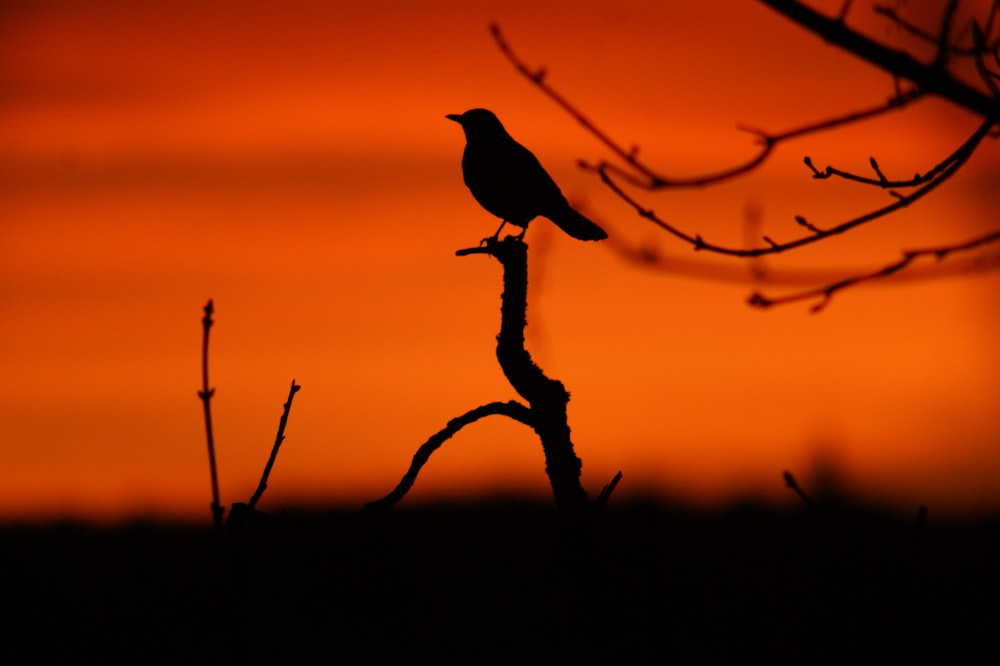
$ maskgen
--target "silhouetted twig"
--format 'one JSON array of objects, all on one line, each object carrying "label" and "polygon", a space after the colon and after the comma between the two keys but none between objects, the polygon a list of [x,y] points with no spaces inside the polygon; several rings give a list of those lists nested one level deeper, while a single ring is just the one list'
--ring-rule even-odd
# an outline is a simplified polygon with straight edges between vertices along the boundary
[{"label": "silhouetted twig", "polygon": [[604,487],[594,502],[595,508],[599,511],[603,509],[610,497],[610,496],[622,478],[622,473],[620,470],[606,486]]},{"label": "silhouetted twig", "polygon": [[212,502],[211,507],[214,523],[217,530],[223,531],[223,514],[224,510],[220,503],[212,424],[211,417],[210,401],[214,394],[214,388],[209,388],[208,371],[208,356],[209,334],[213,322],[212,315],[214,311],[213,301],[209,300],[204,308],[203,327],[202,360],[202,370],[203,388],[198,394],[203,403],[212,488]]},{"label": "silhouetted twig", "polygon": [[599,170],[600,179],[620,198],[631,206],[641,217],[650,221],[672,235],[692,245],[695,250],[702,250],[735,257],[755,257],[788,251],[840,234],[906,207],[928,194],[953,175],[971,156],[980,143],[989,133],[996,121],[990,119],[983,122],[977,130],[951,155],[941,163],[946,165],[936,171],[936,177],[921,187],[905,195],[896,193],[893,203],[839,224],[825,226],[821,228],[811,224],[803,225],[804,217],[796,218],[798,223],[810,230],[811,234],[786,242],[777,242],[767,239],[764,246],[743,249],[725,246],[707,241],[699,234],[690,234],[667,222],[656,214],[652,209],[647,208],[630,195],[604,170]]},{"label": "silhouetted twig", "polygon": [[[984,58],[986,53],[992,51],[993,58],[997,66],[1000,67],[1000,46],[994,44],[992,48],[985,43],[986,37],[978,24],[973,23],[973,37],[975,48],[974,60],[977,72],[993,97],[1000,103],[1000,72],[992,72],[987,66]],[[1000,7],[1000,1],[994,7]]]},{"label": "silhouetted twig", "polygon": [[904,252],[900,260],[871,273],[849,277],[825,286],[779,297],[768,297],[758,292],[753,293],[748,299],[749,304],[757,307],[764,308],[800,301],[821,298],[822,300],[811,308],[811,312],[816,313],[824,309],[836,292],[861,283],[889,277],[908,267],[916,260],[922,257],[932,256],[941,261],[950,254],[972,250],[1000,240],[1000,228],[979,237],[953,245]]},{"label": "silhouetted twig", "polygon": [[250,511],[253,511],[265,490],[267,486],[267,481],[281,445],[285,438],[284,432],[294,396],[301,388],[293,379],[291,385],[287,400],[284,404],[275,441],[258,486],[247,506]]},{"label": "silhouetted twig", "polygon": [[936,60],[929,64],[922,63],[906,53],[892,49],[864,36],[848,27],[840,18],[832,19],[827,17],[796,0],[758,0],[830,43],[840,47],[898,78],[913,82],[921,92],[942,97],[983,117],[997,119],[1000,115],[1000,102],[956,78]]},{"label": "silhouetted twig", "polygon": [[394,490],[381,499],[365,504],[364,511],[376,511],[388,509],[400,501],[411,488],[424,464],[428,461],[432,453],[464,427],[482,418],[492,415],[504,415],[533,427],[533,420],[530,409],[516,400],[506,402],[493,402],[473,409],[460,416],[450,420],[445,427],[433,435],[419,448],[413,458],[410,467]]},{"label": "silhouetted twig", "polygon": [[[906,53],[897,51],[864,36],[845,25],[850,3],[845,3],[837,17],[830,19],[797,0],[760,0],[827,41],[841,47],[895,76],[895,95],[877,106],[776,134],[743,127],[757,136],[762,149],[751,159],[730,168],[702,176],[683,178],[666,177],[639,160],[637,147],[627,148],[615,141],[576,106],[547,83],[545,69],[529,67],[513,50],[496,24],[489,26],[495,43],[514,68],[628,166],[624,167],[604,160],[594,164],[581,160],[579,165],[596,173],[607,187],[645,219],[696,249],[736,257],[753,258],[792,250],[840,234],[903,209],[931,192],[960,169],[983,140],[1000,122],[1000,75],[986,68],[985,58],[988,53],[1000,66],[1000,34],[989,38],[998,22],[1000,2],[993,2],[984,29],[976,22],[972,24],[973,49],[960,51],[954,47],[951,36],[957,0],[949,0],[937,35],[918,34],[937,45],[937,56],[932,64],[923,64]],[[714,184],[748,172],[759,166],[780,142],[858,122],[904,107],[926,94],[937,95],[984,117],[984,122],[965,143],[934,167],[909,179],[888,179],[874,158],[869,159],[875,178],[830,167],[820,171],[807,156],[804,161],[817,179],[833,176],[889,190],[893,203],[843,222],[818,225],[798,214],[795,221],[809,233],[789,241],[778,241],[769,236],[762,236],[762,246],[743,248],[728,247],[705,240],[700,234],[687,232],[653,212],[625,191],[623,184],[653,190],[674,187],[694,187]],[[909,266],[913,259],[907,252],[904,259],[879,270],[843,280],[788,299],[768,299],[756,293],[749,298],[752,305],[764,306],[810,298],[810,294],[827,296],[846,287],[893,274]],[[972,56],[988,94],[956,78],[946,66],[949,55],[959,53]],[[944,247],[931,251],[943,256],[962,246],[977,246],[997,240],[991,233],[988,240],[975,239],[951,248]],[[916,34],[920,31],[900,20],[893,10],[881,12]],[[911,81],[913,88],[903,91],[899,81]],[[917,188],[905,194],[891,188]]]},{"label": "silhouetted twig", "polygon": [[784,471],[783,476],[786,486],[794,491],[803,501],[808,506],[813,506],[813,501],[802,489],[789,471]]},{"label": "silhouetted twig", "polygon": [[741,125],[741,129],[756,136],[761,147],[756,155],[743,163],[712,173],[689,177],[672,177],[661,174],[638,158],[638,147],[626,148],[601,129],[575,105],[547,83],[544,68],[533,70],[516,54],[504,37],[498,25],[492,24],[490,28],[493,37],[501,51],[520,73],[599,141],[642,177],[604,160],[594,164],[580,159],[580,167],[598,173],[610,173],[634,186],[650,189],[701,187],[719,183],[747,173],[761,164],[780,143],[809,134],[821,132],[874,117],[890,111],[900,109],[921,97],[919,90],[898,91],[886,102],[863,110],[852,112],[778,133],[771,133]]},{"label": "silhouetted twig", "polygon": [[[775,288],[813,288],[817,285],[828,285],[852,275],[865,275],[871,272],[859,268],[823,267],[762,267],[747,263],[722,263],[702,260],[700,256],[662,252],[659,247],[649,244],[634,244],[617,235],[612,235],[604,246],[626,261],[674,276],[684,276],[727,284]],[[940,279],[947,276],[964,275],[997,270],[1000,266],[1000,251],[960,259],[949,256],[948,261],[921,265],[913,263],[906,270],[892,275],[895,283],[909,283]],[[800,223],[803,227],[809,223],[803,219]]]},{"label": "silhouetted twig", "polygon": [[[874,5],[873,12],[882,15],[903,30],[928,43],[937,45],[939,51],[938,60],[942,51],[950,55],[961,56],[974,56],[976,52],[976,47],[962,47],[948,41],[951,22],[958,4],[957,0],[950,0],[938,35],[933,34],[906,20],[899,15],[895,8],[884,5]],[[1000,3],[994,2],[987,17],[983,31],[985,35],[990,35],[996,24]],[[1000,40],[1000,33],[986,45],[995,50]]]}]

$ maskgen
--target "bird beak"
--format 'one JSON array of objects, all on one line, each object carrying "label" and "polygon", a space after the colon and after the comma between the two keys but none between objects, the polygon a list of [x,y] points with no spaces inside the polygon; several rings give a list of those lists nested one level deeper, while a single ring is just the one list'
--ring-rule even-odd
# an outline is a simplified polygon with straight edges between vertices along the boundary
[{"label": "bird beak", "polygon": [[454,121],[460,124],[462,123],[462,115],[460,114],[449,114],[444,117],[450,120]]}]

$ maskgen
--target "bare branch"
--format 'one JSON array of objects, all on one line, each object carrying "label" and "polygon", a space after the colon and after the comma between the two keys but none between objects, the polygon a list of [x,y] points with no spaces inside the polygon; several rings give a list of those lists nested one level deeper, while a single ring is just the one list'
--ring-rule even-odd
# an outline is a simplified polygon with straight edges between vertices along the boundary
[{"label": "bare branch", "polygon": [[938,36],[936,41],[937,51],[933,66],[940,68],[944,68],[947,64],[950,53],[950,42],[951,28],[953,21],[955,12],[958,6],[958,0],[949,0],[941,25]]},{"label": "bare branch", "polygon": [[601,511],[607,503],[612,493],[622,478],[622,472],[618,471],[611,481],[606,485],[604,487],[594,502],[594,507],[596,511]]},{"label": "bare branch", "polygon": [[988,135],[994,124],[994,120],[986,120],[976,131],[949,159],[934,179],[907,195],[891,192],[896,199],[893,203],[876,210],[822,230],[814,226],[810,235],[782,243],[771,241],[762,247],[743,249],[728,247],[705,241],[699,234],[691,235],[670,224],[645,207],[623,190],[621,186],[603,169],[599,170],[600,178],[616,195],[635,209],[638,214],[678,238],[692,245],[695,250],[702,250],[730,256],[745,257],[754,257],[782,252],[804,246],[847,231],[906,207],[928,194],[953,175],[968,159],[982,140]]},{"label": "bare branch", "polygon": [[[922,31],[900,19],[894,10],[882,8],[878,12],[937,47],[936,59],[930,64],[921,63],[905,52],[897,51],[864,36],[845,25],[851,2],[845,1],[837,18],[828,18],[797,0],[760,0],[825,40],[862,58],[893,76],[895,94],[882,104],[775,134],[744,126],[740,128],[754,135],[760,147],[753,158],[718,172],[687,178],[669,178],[638,159],[638,149],[615,142],[581,111],[547,83],[545,70],[529,68],[512,50],[495,24],[490,28],[500,50],[522,75],[565,111],[624,163],[580,161],[580,166],[597,174],[603,183],[644,218],[694,248],[728,256],[752,258],[791,250],[837,235],[893,213],[921,199],[957,172],[1000,121],[1000,76],[985,65],[988,55],[1000,65],[1000,34],[993,40],[991,36],[1000,18],[1000,0],[993,1],[984,29],[973,22],[973,49],[964,51],[956,47],[953,36],[958,0],[948,0],[936,35]],[[862,121],[908,105],[927,94],[935,94],[982,116],[984,122],[957,150],[930,169],[906,179],[890,179],[873,156],[868,160],[874,175],[859,174],[829,166],[820,171],[807,156],[804,161],[816,179],[835,177],[887,190],[893,202],[841,223],[817,225],[798,214],[794,221],[809,233],[787,242],[763,235],[761,246],[740,248],[723,246],[705,240],[700,234],[688,233],[657,215],[624,190],[624,185],[649,190],[677,187],[698,187],[718,183],[746,173],[761,165],[781,142]],[[890,275],[909,266],[917,256],[907,252],[902,260],[873,273],[843,280],[807,293],[800,298],[824,296],[824,304],[833,293],[856,283]],[[947,66],[950,55],[974,55],[977,69],[989,95],[953,77]],[[755,305],[766,306],[772,302],[757,293],[751,299]],[[910,81],[913,88],[900,82]]]},{"label": "bare branch", "polygon": [[[613,235],[608,242],[607,248],[623,260],[641,266],[645,269],[679,277],[686,277],[729,285],[751,286],[757,289],[782,289],[788,291],[830,284],[851,275],[871,273],[859,266],[835,266],[790,268],[762,267],[751,261],[744,263],[715,262],[701,259],[701,255],[694,256],[662,253],[657,247],[644,244],[633,245]],[[949,256],[948,261],[909,266],[907,270],[894,276],[893,283],[900,284],[938,280],[951,276],[1000,271],[1000,251],[995,253],[961,258]]]},{"label": "bare branch", "polygon": [[906,53],[889,48],[850,29],[840,20],[828,18],[797,0],[758,0],[827,41],[841,47],[889,73],[912,82],[924,93],[937,95],[986,118],[1000,118],[1000,101],[993,98],[955,78],[944,68],[934,65],[925,65]]},{"label": "bare branch", "polygon": [[[965,57],[975,56],[975,47],[962,47],[953,42],[943,41],[941,38],[949,34],[950,28],[943,23],[937,36],[902,18],[894,8],[883,5],[875,5],[872,11],[885,17],[901,29],[923,41],[937,46],[939,50],[945,49],[949,55]],[[992,30],[1000,4],[994,2],[991,6],[990,12],[987,18],[985,34],[989,35]],[[949,22],[953,20],[953,15],[958,3],[953,0],[946,11],[945,18]],[[992,43],[994,49],[1000,40],[999,34]]]},{"label": "bare branch", "polygon": [[[985,42],[985,38],[978,24],[973,23],[973,31],[975,46],[975,61],[977,72],[995,99],[1000,100],[1000,74],[992,72],[988,69],[984,60],[984,54],[987,49]],[[994,56],[1000,64],[1000,57],[994,48]]]},{"label": "bare branch", "polygon": [[788,471],[783,471],[783,477],[786,486],[794,491],[802,500],[807,506],[812,506],[814,501],[803,491],[792,474]]},{"label": "bare branch", "polygon": [[465,426],[489,415],[504,415],[534,428],[534,420],[528,407],[516,401],[493,402],[473,409],[449,421],[445,427],[430,437],[417,451],[408,470],[394,490],[383,498],[364,505],[364,511],[382,511],[390,508],[401,500],[413,485],[420,471],[433,452]]},{"label": "bare branch", "polygon": [[763,163],[779,143],[806,135],[834,129],[841,126],[869,119],[887,112],[900,109],[920,98],[922,94],[919,90],[898,90],[885,102],[869,108],[836,116],[832,118],[778,133],[770,133],[745,126],[738,128],[756,136],[760,148],[755,156],[742,163],[720,171],[692,177],[670,177],[657,172],[638,158],[638,150],[633,146],[627,149],[602,130],[571,102],[547,83],[545,69],[533,70],[516,54],[503,36],[499,26],[493,24],[490,28],[492,36],[503,54],[526,79],[567,113],[587,131],[632,169],[635,173],[605,160],[595,164],[580,160],[580,167],[591,171],[612,173],[621,180],[635,186],[653,190],[666,188],[699,187],[719,183],[747,173]]},{"label": "bare branch", "polygon": [[597,139],[624,161],[646,177],[650,181],[660,181],[659,177],[644,165],[636,159],[636,150],[626,150],[595,125],[574,106],[545,82],[545,69],[533,70],[515,54],[503,36],[500,27],[496,24],[491,24],[490,28],[491,34],[501,51],[520,73],[536,86],[555,103],[566,111],[580,124]]},{"label": "bare branch", "polygon": [[275,441],[258,486],[246,507],[251,511],[253,511],[265,490],[267,486],[267,481],[281,445],[285,438],[284,432],[290,412],[290,411],[295,394],[302,388],[293,379],[287,399],[283,406],[283,412],[279,421],[279,425]]},{"label": "bare branch", "polygon": [[220,532],[224,530],[223,515],[224,510],[220,503],[211,413],[210,402],[214,394],[214,388],[209,388],[208,366],[209,333],[214,322],[212,318],[214,311],[213,301],[210,299],[204,307],[202,351],[202,389],[197,396],[202,400],[209,458],[212,490],[212,501],[211,508],[215,527]]},{"label": "bare branch", "polygon": [[917,173],[912,178],[903,180],[891,180],[886,177],[874,157],[869,157],[869,163],[878,178],[868,177],[828,166],[822,171],[817,169],[809,156],[804,157],[804,162],[811,171],[814,179],[825,179],[835,176],[847,180],[875,186],[883,189],[894,188],[908,188],[928,183],[936,178],[959,157],[962,151],[962,146],[923,174]]},{"label": "bare branch", "polygon": [[[843,279],[823,287],[808,290],[780,297],[768,297],[756,292],[748,298],[748,303],[754,306],[764,308],[807,300],[821,299],[810,309],[814,314],[825,308],[836,293],[842,290],[862,283],[889,277],[908,267],[915,261],[923,257],[933,257],[938,260],[943,260],[953,254],[973,250],[1000,241],[1000,228],[978,237],[954,245],[908,251],[904,252],[901,259],[876,271]],[[990,260],[1000,266],[1000,254]]]}]

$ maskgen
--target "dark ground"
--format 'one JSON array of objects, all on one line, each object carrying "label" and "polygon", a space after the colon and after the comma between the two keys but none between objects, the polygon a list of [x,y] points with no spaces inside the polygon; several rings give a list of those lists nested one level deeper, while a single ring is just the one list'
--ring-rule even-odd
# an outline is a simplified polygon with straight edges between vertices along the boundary
[{"label": "dark ground", "polygon": [[143,524],[107,529],[68,524],[0,528],[5,619],[0,663],[541,663],[899,663],[905,659],[926,663],[991,662],[1000,630],[1000,520],[918,526],[914,519],[853,508],[776,510],[745,506],[722,512],[699,512],[651,504],[613,505],[586,533],[565,530],[547,505],[505,504],[394,510],[379,516],[318,512],[285,515],[221,536],[207,528]]}]

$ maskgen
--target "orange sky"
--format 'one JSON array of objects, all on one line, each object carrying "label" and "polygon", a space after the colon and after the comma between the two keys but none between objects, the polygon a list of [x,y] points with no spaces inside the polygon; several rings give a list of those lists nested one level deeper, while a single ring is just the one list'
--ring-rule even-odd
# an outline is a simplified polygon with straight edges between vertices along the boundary
[{"label": "orange sky", "polygon": [[[792,469],[808,489],[816,466],[831,466],[846,491],[908,510],[922,503],[942,512],[1000,509],[999,274],[880,284],[843,293],[818,317],[801,304],[762,313],[743,302],[754,287],[744,263],[694,253],[637,217],[574,163],[608,156],[600,146],[514,71],[489,39],[487,24],[497,20],[520,55],[549,69],[549,81],[663,171],[679,177],[713,170],[753,154],[752,140],[734,129],[739,122],[776,131],[884,100],[892,91],[890,77],[828,46],[757,3],[551,2],[350,3],[288,2],[44,2],[5,4],[0,29],[0,418],[4,426],[0,517],[72,516],[99,519],[144,515],[209,517],[210,489],[200,403],[200,308],[215,299],[211,376],[222,501],[247,501],[266,460],[291,378],[302,385],[262,509],[300,500],[362,503],[391,490],[421,442],[454,416],[485,402],[514,398],[495,361],[501,271],[488,258],[453,256],[497,227],[460,182],[461,131],[442,116],[480,106],[494,109],[514,136],[533,150],[575,204],[611,231],[607,244],[576,243],[542,219],[532,224],[528,345],[539,364],[571,390],[570,422],[587,489],[594,494],[621,468],[621,495],[651,491],[710,505],[749,495],[792,502],[779,474]],[[853,184],[811,180],[801,157],[863,172],[873,154],[887,173],[903,176],[930,168],[976,128],[977,118],[933,100],[869,124],[788,143],[758,172],[724,187],[643,196],[650,207],[685,229],[732,244],[742,243],[747,210],[760,210],[764,233],[781,240],[797,236],[796,213],[822,226],[884,204],[888,196]],[[765,263],[779,283],[795,271],[865,270],[893,261],[901,248],[956,242],[990,227],[1000,206],[997,141],[989,139],[961,173],[918,205],[863,230]],[[505,491],[548,493],[540,445],[525,427],[495,418],[471,426],[434,455],[406,501]],[[696,266],[710,278],[645,269],[620,259],[611,246],[648,247]],[[903,39],[866,19],[875,36]]]}]

